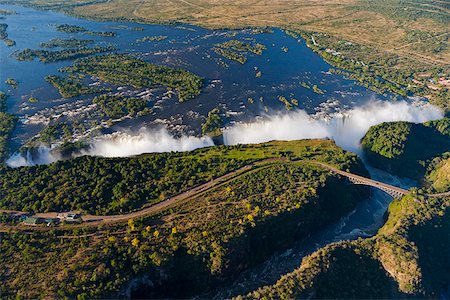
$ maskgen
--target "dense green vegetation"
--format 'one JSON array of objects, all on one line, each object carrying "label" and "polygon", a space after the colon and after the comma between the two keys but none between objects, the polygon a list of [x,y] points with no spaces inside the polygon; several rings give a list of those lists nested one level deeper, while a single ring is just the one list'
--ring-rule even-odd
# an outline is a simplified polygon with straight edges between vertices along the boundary
[{"label": "dense green vegetation", "polygon": [[[233,277],[236,273],[260,262],[275,251],[285,249],[295,241],[308,235],[350,211],[365,194],[362,187],[342,184],[341,180],[321,168],[299,162],[278,162],[261,166],[159,214],[155,216],[129,220],[127,224],[101,227],[43,231],[32,231],[28,234],[16,233],[1,233],[0,252],[0,275],[3,283],[0,295],[5,298],[19,296],[27,298],[46,297],[116,298],[125,296],[127,287],[131,289],[129,296],[140,298],[185,298]],[[197,182],[199,177],[206,181],[217,172],[221,173],[245,162],[293,151],[292,155],[299,157],[307,154],[317,159],[328,157],[349,167],[358,167],[355,156],[344,152],[328,141],[299,141],[295,142],[281,142],[250,146],[220,147],[198,150],[190,153],[153,155],[152,160],[158,158],[160,166],[153,168],[148,155],[142,163],[147,173],[143,176],[133,171],[139,171],[133,163],[128,172],[129,176],[150,178],[156,172],[165,173],[164,181],[174,176],[180,176],[178,183],[188,179]],[[119,170],[125,166],[116,160],[114,169]],[[146,276],[152,279],[153,285],[147,284],[148,280],[139,280]],[[105,183],[116,177],[107,178],[97,173]],[[194,170],[190,176],[185,168]],[[137,279],[136,284],[131,286],[132,279]],[[53,164],[52,170],[62,167]],[[37,288],[44,283],[47,289]],[[126,160],[143,159],[139,157]]]},{"label": "dense green vegetation", "polygon": [[186,153],[149,154],[136,157],[114,159],[94,157],[82,157],[68,161],[62,161],[50,165],[12,169],[4,168],[0,170],[1,181],[0,186],[0,208],[39,211],[57,211],[67,209],[76,209],[98,214],[125,212],[141,207],[144,203],[154,203],[181,192],[257,160],[285,155],[295,158],[315,159],[328,162],[343,168],[358,167],[356,156],[342,150],[329,141],[299,141],[297,142],[277,142],[253,146],[237,146],[208,148]]},{"label": "dense green vegetation", "polygon": [[12,10],[11,10],[0,8],[0,15],[4,15],[2,16],[9,15],[13,15],[17,14],[16,11]]},{"label": "dense green vegetation", "polygon": [[56,30],[61,32],[70,33],[74,33],[85,32],[88,30],[85,28],[80,26],[74,25],[65,24],[61,24],[56,26]]},{"label": "dense green vegetation", "polygon": [[12,78],[9,78],[5,80],[5,83],[11,86],[12,88],[17,89],[19,84],[19,83],[16,79]]},{"label": "dense green vegetation", "polygon": [[422,124],[416,124],[405,122],[399,122],[385,123],[371,127],[362,140],[362,145],[368,159],[373,166],[390,171],[401,176],[413,178],[422,178],[426,170],[426,165],[431,160],[450,150],[450,136],[449,134],[450,118],[445,118],[441,120]]},{"label": "dense green vegetation", "polygon": [[203,125],[202,126],[202,134],[205,135],[214,136],[218,136],[222,134],[221,129],[224,124],[224,121],[222,116],[221,115],[221,111],[219,108],[215,108],[209,112],[207,117]]},{"label": "dense green vegetation", "polygon": [[259,43],[250,43],[244,42],[237,40],[229,40],[231,41],[224,42],[220,44],[216,44],[213,50],[215,53],[228,59],[236,61],[243,64],[247,61],[247,54],[252,53],[258,55],[262,55],[263,51],[267,48],[265,46]]},{"label": "dense green vegetation", "polygon": [[59,139],[68,139],[71,137],[72,133],[72,129],[70,125],[65,122],[57,122],[59,123],[49,125],[40,131],[39,136],[36,140],[40,143],[38,144],[43,144],[49,146],[55,141]]},{"label": "dense green vegetation", "polygon": [[119,96],[105,94],[96,97],[93,99],[93,103],[98,105],[104,114],[108,117],[112,119],[117,119],[128,115],[133,116],[145,114],[151,111],[148,109],[147,101],[139,98]]},{"label": "dense green vegetation", "polygon": [[[292,105],[298,105],[298,102],[296,99],[292,99],[294,100],[290,102],[289,101],[286,97],[279,95],[278,98],[278,100],[284,104],[286,109],[289,110],[291,110],[295,107]],[[295,104],[296,102],[297,104]]]},{"label": "dense green vegetation", "polygon": [[146,36],[141,39],[138,39],[137,42],[155,41],[161,41],[167,39],[167,36],[160,35],[158,36]]},{"label": "dense green vegetation", "polygon": [[6,112],[7,108],[6,104],[7,96],[4,92],[0,92],[0,163],[1,165],[6,158],[7,152],[7,143],[14,128],[17,120],[17,118],[10,114]]},{"label": "dense green vegetation", "polygon": [[116,32],[108,31],[103,31],[99,32],[95,31],[88,31],[84,33],[90,35],[94,36],[111,37],[117,36],[117,34]]},{"label": "dense green vegetation", "polygon": [[116,48],[110,45],[108,46],[97,46],[90,48],[86,47],[82,47],[74,49],[66,49],[57,51],[39,50],[26,49],[22,51],[15,54],[16,59],[20,61],[31,61],[38,57],[41,62],[46,63],[54,62],[64,60],[70,60],[78,58],[84,57],[95,54],[109,52],[116,50]]},{"label": "dense green vegetation", "polygon": [[446,152],[441,156],[435,158],[431,161],[427,167],[427,173],[425,178],[427,183],[429,183],[433,191],[440,192],[445,192],[450,191],[450,152]]},{"label": "dense green vegetation", "polygon": [[16,44],[15,41],[12,40],[8,38],[8,34],[6,31],[9,25],[2,23],[0,25],[0,40],[3,40],[9,48],[15,45]]},{"label": "dense green vegetation", "polygon": [[96,93],[103,92],[107,90],[102,88],[97,87],[93,87],[87,86],[81,83],[77,80],[73,78],[66,78],[59,76],[53,75],[49,75],[44,79],[50,83],[57,88],[60,94],[65,98],[77,97],[78,96]]},{"label": "dense green vegetation", "polygon": [[57,25],[56,28],[57,31],[68,33],[84,33],[90,35],[94,35],[106,37],[112,37],[118,35],[114,32],[108,31],[102,32],[98,32],[90,31],[87,29],[83,27],[75,25],[63,24],[61,25]]},{"label": "dense green vegetation", "polygon": [[304,258],[299,268],[295,271],[282,277],[276,284],[262,288],[247,295],[247,298],[262,299],[324,298],[402,298],[406,297],[433,298],[439,297],[442,289],[448,286],[450,279],[450,257],[448,251],[444,251],[450,243],[450,199],[428,199],[426,204],[416,199],[411,195],[402,199],[395,200],[389,207],[389,216],[386,223],[373,238],[348,242],[342,242],[329,245]]},{"label": "dense green vegetation", "polygon": [[64,48],[79,48],[84,47],[90,44],[94,43],[94,40],[76,39],[64,39],[54,38],[47,42],[44,42],[39,45],[43,48],[55,48],[59,47]]},{"label": "dense green vegetation", "polygon": [[65,68],[63,71],[86,74],[100,78],[101,80],[112,84],[132,86],[136,88],[149,88],[162,85],[167,87],[176,91],[180,102],[194,97],[200,94],[202,85],[202,78],[188,71],[181,69],[176,69],[155,65],[127,55],[112,54],[108,55],[92,57],[76,61],[72,67]]}]

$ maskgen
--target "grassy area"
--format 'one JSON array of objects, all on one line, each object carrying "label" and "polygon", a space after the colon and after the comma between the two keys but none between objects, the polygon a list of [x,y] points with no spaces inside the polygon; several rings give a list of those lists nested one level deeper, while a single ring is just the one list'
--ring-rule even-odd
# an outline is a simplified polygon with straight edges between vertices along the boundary
[{"label": "grassy area", "polygon": [[[356,156],[339,148],[331,141],[314,141],[276,142],[252,146],[223,146],[196,150],[192,152],[151,154],[128,158],[118,158],[82,157],[49,165],[14,169],[4,168],[0,170],[0,174],[3,180],[0,184],[0,207],[7,209],[14,209],[37,212],[67,210],[80,210],[95,214],[110,214],[130,211],[138,208],[147,203],[155,203],[248,164],[255,161],[273,157],[288,156],[294,158],[313,159],[330,163],[342,168],[358,167]],[[52,132],[43,136],[52,136]]]},{"label": "grassy area", "polygon": [[[343,180],[319,167],[299,162],[275,162],[252,170],[228,181],[156,215],[139,219],[130,219],[127,224],[76,229],[72,227],[47,231],[0,233],[0,277],[2,281],[0,296],[8,298],[16,295],[27,298],[51,297],[121,298],[132,281],[144,275],[152,277],[154,285],[150,287],[145,279],[137,285],[131,295],[138,298],[186,298],[197,292],[201,292],[263,260],[275,251],[285,249],[296,240],[306,236],[350,212],[360,200],[367,196],[366,189],[359,186],[342,184]],[[326,161],[344,168],[361,168],[360,164],[354,155],[341,150],[330,141],[310,141],[278,142],[247,146],[216,147],[184,153],[145,155],[133,158],[111,160],[115,170],[123,170],[128,180],[113,184],[117,175],[103,165],[95,170],[90,170],[95,182],[90,187],[67,172],[72,169],[78,174],[86,174],[82,170],[90,158],[83,158],[70,162],[58,163],[46,167],[6,170],[1,175],[11,188],[11,176],[15,171],[23,187],[31,176],[24,178],[25,173],[39,177],[27,187],[39,194],[63,195],[68,204],[80,195],[70,198],[70,194],[87,189],[91,207],[96,205],[95,199],[108,182],[117,187],[111,194],[122,191],[129,195],[142,192],[151,193],[155,190],[168,196],[172,192],[168,187],[175,185],[178,192],[254,160],[282,155]],[[44,180],[43,174],[52,174],[53,188],[46,184],[46,191],[38,192],[40,182]],[[64,190],[69,188],[74,181],[79,185],[65,195]],[[137,162],[141,160],[144,174],[140,174]],[[138,185],[137,178],[145,178],[145,185]],[[97,209],[109,206],[105,203],[98,203]],[[10,224],[15,223],[4,217],[2,221]],[[51,199],[41,199],[38,203],[45,203]],[[22,189],[21,196],[30,192]],[[47,289],[39,288],[43,284]],[[60,183],[57,178],[65,181]]]}]

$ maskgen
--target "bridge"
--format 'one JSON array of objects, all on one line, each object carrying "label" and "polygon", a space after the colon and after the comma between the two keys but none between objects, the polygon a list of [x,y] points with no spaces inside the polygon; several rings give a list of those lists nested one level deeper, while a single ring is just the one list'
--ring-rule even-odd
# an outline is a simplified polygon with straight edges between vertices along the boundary
[{"label": "bridge", "polygon": [[[223,185],[240,176],[258,168],[280,161],[287,162],[287,158],[271,158],[252,163],[200,185],[156,204],[145,206],[136,211],[118,215],[108,215],[104,216],[86,215],[82,215],[83,224],[75,225],[70,226],[97,226],[103,223],[127,222],[131,218],[135,218],[153,214],[168,208],[176,204],[190,199],[208,191],[213,188]],[[410,193],[409,191],[398,187],[338,169],[328,164],[316,161],[298,160],[297,162],[316,165],[348,179],[351,184],[363,185],[373,187],[385,192],[394,198],[399,198]],[[57,212],[49,212],[45,213],[38,213],[34,215],[35,217],[46,218],[56,218],[60,214]],[[450,192],[435,194],[428,194],[423,196],[437,198],[441,198],[450,197]],[[0,213],[6,213],[12,216],[15,215],[27,214],[24,212],[0,209]],[[28,231],[33,227],[27,227]],[[42,229],[40,226],[36,229]]]},{"label": "bridge", "polygon": [[[342,176],[346,178],[353,184],[370,186],[378,189],[388,194],[395,199],[396,198],[400,198],[410,193],[408,192],[410,191],[394,186],[378,181],[358,175],[338,169],[327,164],[315,161],[311,161],[308,163],[312,163],[320,166]],[[304,161],[307,162],[309,161]]]},{"label": "bridge", "polygon": [[[395,199],[400,198],[410,193],[410,191],[375,180],[358,175],[348,172],[340,170],[327,164],[316,161],[301,161],[303,162],[315,164],[320,166],[344,177],[348,179],[352,184],[356,184],[370,186],[378,189],[383,191],[391,196]],[[442,193],[430,194],[423,195],[432,198],[443,198],[450,197],[450,191]]]}]

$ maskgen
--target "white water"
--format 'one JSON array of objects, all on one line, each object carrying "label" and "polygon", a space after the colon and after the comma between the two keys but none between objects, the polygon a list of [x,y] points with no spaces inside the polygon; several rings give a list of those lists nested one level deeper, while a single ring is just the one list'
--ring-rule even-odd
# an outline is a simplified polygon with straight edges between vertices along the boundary
[{"label": "white water", "polygon": [[[299,111],[271,116],[267,116],[261,121],[243,124],[238,124],[225,130],[224,135],[224,142],[228,145],[258,143],[274,140],[292,140],[322,138],[333,138],[339,146],[346,150],[358,153],[360,140],[371,126],[384,122],[393,121],[423,122],[443,118],[443,112],[438,108],[428,103],[418,103],[414,104],[403,101],[398,102],[370,101],[365,104],[342,113],[335,114],[326,119],[312,117],[304,111]],[[91,148],[81,154],[94,155],[108,157],[122,157],[154,152],[188,151],[213,145],[212,139],[205,137],[184,136],[177,138],[170,135],[165,129],[153,130],[143,129],[136,133],[116,133],[99,137],[91,141]],[[26,166],[38,164],[46,164],[59,160],[49,150],[41,146],[38,158],[33,159],[30,155],[14,154],[6,163],[12,167]]]}]

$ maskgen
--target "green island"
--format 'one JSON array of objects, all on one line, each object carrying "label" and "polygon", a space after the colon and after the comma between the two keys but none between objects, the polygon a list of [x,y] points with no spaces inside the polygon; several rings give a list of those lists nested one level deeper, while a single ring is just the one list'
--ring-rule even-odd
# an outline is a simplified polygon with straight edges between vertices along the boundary
[{"label": "green island", "polygon": [[154,41],[162,41],[168,38],[167,37],[167,36],[160,35],[158,36],[146,36],[141,39],[139,39],[135,42],[139,42]]},{"label": "green island", "polygon": [[47,42],[44,42],[39,45],[43,48],[55,48],[59,47],[64,48],[79,48],[87,46],[94,43],[94,40],[73,39],[64,39],[54,38]]},{"label": "green island", "polygon": [[56,30],[60,32],[71,33],[76,33],[89,31],[85,28],[80,26],[67,24],[61,24],[56,26]]},{"label": "green island", "polygon": [[280,96],[277,97],[280,102],[282,102],[285,106],[286,110],[292,110],[294,107],[299,105],[299,103],[297,99],[291,98],[290,102],[285,96],[278,95]]},{"label": "green island", "polygon": [[19,85],[19,83],[16,79],[12,78],[8,78],[5,80],[5,84],[6,84],[10,85],[13,89],[17,89]]},{"label": "green island", "polygon": [[117,34],[116,32],[108,31],[103,31],[99,32],[95,31],[86,31],[85,34],[94,36],[109,37],[113,37],[117,36]]},{"label": "green island", "polygon": [[149,88],[159,86],[165,86],[176,91],[179,101],[182,102],[188,99],[193,98],[200,94],[203,83],[202,78],[188,71],[181,69],[176,69],[155,65],[130,56],[117,54],[91,57],[76,61],[74,65],[63,69],[62,71],[73,73],[81,73],[100,78],[102,81],[117,85],[127,85],[136,88]]},{"label": "green island", "polygon": [[14,115],[9,114],[7,111],[7,107],[6,103],[8,96],[4,93],[0,91],[0,166],[6,158],[8,145],[7,143],[15,126],[17,119]]},{"label": "green island", "polygon": [[108,90],[104,88],[86,86],[80,82],[76,78],[70,77],[72,78],[67,78],[55,75],[49,75],[45,77],[46,81],[50,83],[56,88],[57,88],[62,97],[69,98],[96,93],[104,92]]},{"label": "green island", "polygon": [[102,113],[111,119],[117,119],[128,115],[131,116],[139,116],[147,114],[151,112],[150,108],[148,106],[147,101],[139,98],[130,97],[116,96],[104,94],[104,95],[97,96],[93,99],[93,103],[98,105],[101,109]]},{"label": "green island", "polygon": [[[65,122],[59,122],[55,124],[51,124],[47,126],[39,132],[39,135],[37,139],[40,145],[45,145],[49,146],[55,141],[60,140],[64,140],[69,139],[72,135],[73,128],[72,128],[71,124],[69,124]],[[32,150],[34,149],[29,149]]]},{"label": "green island", "polygon": [[202,134],[214,137],[219,136],[222,134],[221,128],[223,127],[224,123],[224,118],[222,117],[222,113],[220,109],[218,108],[214,108],[213,110],[209,111],[205,121],[202,126]]},{"label": "green island", "polygon": [[259,43],[250,43],[244,42],[237,40],[229,40],[231,41],[224,42],[220,44],[216,44],[213,50],[215,53],[228,59],[236,61],[244,65],[247,60],[247,54],[252,53],[258,55],[262,55],[263,51],[267,49],[265,46]]},{"label": "green island", "polygon": [[3,40],[8,47],[11,47],[16,45],[15,41],[12,40],[8,38],[8,33],[6,32],[9,25],[2,23],[0,25],[0,39]]},{"label": "green island", "polygon": [[423,178],[427,170],[427,166],[431,163],[433,159],[441,156],[450,151],[450,118],[446,118],[436,121],[432,121],[422,124],[417,124],[405,122],[397,122],[385,123],[371,127],[361,141],[365,154],[370,163],[374,166],[404,177],[419,179]]},{"label": "green island", "polygon": [[[357,157],[336,147],[333,142],[322,140],[275,142],[257,145],[219,146],[182,153],[153,154],[123,159],[110,159],[86,157],[47,166],[0,170],[3,180],[0,194],[10,200],[20,191],[22,201],[40,210],[46,209],[40,205],[53,203],[48,209],[82,205],[92,211],[104,211],[108,206],[110,211],[127,211],[133,207],[139,207],[153,197],[157,201],[253,162],[263,159],[289,156],[292,160],[274,160],[254,167],[214,186],[203,192],[154,215],[128,219],[128,222],[97,227],[64,227],[47,230],[17,231],[13,234],[0,233],[2,296],[43,297],[113,298],[128,294],[137,297],[176,297],[180,295],[193,295],[232,278],[234,274],[260,262],[273,252],[285,249],[297,239],[305,237],[351,211],[359,201],[367,196],[367,190],[360,186],[342,184],[342,179],[321,168],[295,159],[312,159],[366,173]],[[15,222],[6,216],[1,219],[3,225],[14,230]],[[152,277],[153,287],[146,279],[134,286],[134,280],[145,274]],[[34,199],[24,199],[28,188],[36,191],[42,188],[42,192],[33,193]],[[39,184],[46,179],[52,182],[53,193],[45,186]],[[12,208],[7,200],[0,205]],[[47,289],[37,289],[39,284],[45,284]],[[145,294],[140,294],[139,286],[145,290]],[[82,204],[85,195],[90,199]],[[97,196],[104,199],[100,202],[96,201]],[[54,201],[59,198],[61,202],[57,205]],[[17,247],[25,249],[19,253]]]},{"label": "green island", "polygon": [[17,12],[13,10],[6,9],[0,8],[0,15],[6,16],[7,15],[13,15],[17,14]]},{"label": "green island", "polygon": [[117,49],[110,45],[108,46],[95,46],[91,48],[85,47],[81,47],[74,49],[65,49],[57,51],[39,50],[26,49],[19,52],[15,54],[16,59],[20,61],[31,61],[37,58],[44,63],[48,63],[66,60],[70,60],[84,57],[96,54],[115,51]]}]

